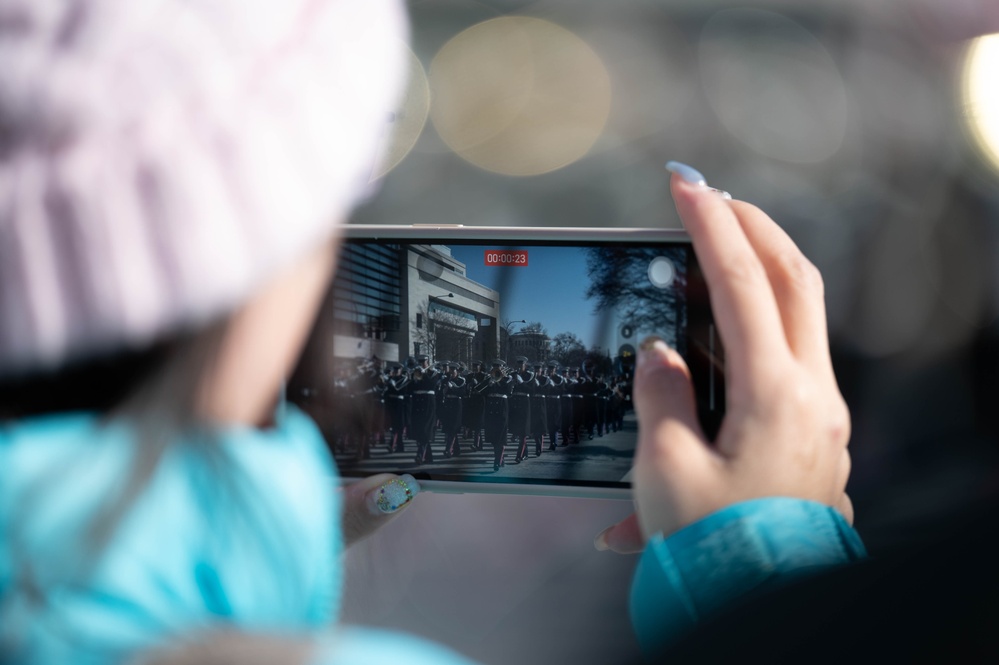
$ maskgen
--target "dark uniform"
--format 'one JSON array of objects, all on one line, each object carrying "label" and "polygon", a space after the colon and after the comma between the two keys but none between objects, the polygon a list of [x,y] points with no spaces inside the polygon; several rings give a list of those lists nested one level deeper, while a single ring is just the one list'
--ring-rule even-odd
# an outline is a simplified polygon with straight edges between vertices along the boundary
[{"label": "dark uniform", "polygon": [[518,463],[528,458],[526,442],[531,423],[530,383],[534,380],[534,372],[527,369],[527,358],[522,356],[515,359],[517,364],[517,369],[511,376],[514,382],[513,392],[509,402],[509,429],[512,436],[518,444],[518,452],[514,461]]},{"label": "dark uniform", "polygon": [[548,430],[546,396],[552,384],[550,378],[545,374],[543,363],[535,363],[534,368],[534,378],[528,385],[528,391],[530,395],[531,406],[530,411],[530,428],[531,434],[535,441],[536,456],[540,457],[542,450],[544,437]]},{"label": "dark uniform", "polygon": [[583,396],[583,424],[589,440],[593,440],[597,422],[597,417],[598,403],[596,393],[598,389],[597,383],[592,365],[584,364],[581,379],[577,389],[578,393]]},{"label": "dark uniform", "polygon": [[462,414],[464,398],[467,393],[466,379],[459,375],[457,365],[450,365],[448,374],[442,379],[441,390],[443,397],[440,419],[442,429],[444,433],[445,458],[461,455],[460,444],[458,440],[462,421]]},{"label": "dark uniform", "polygon": [[569,367],[564,367],[562,377],[563,381],[561,403],[561,420],[562,442],[563,446],[568,445],[572,440],[574,417],[574,400],[575,380],[571,377],[572,371]]},{"label": "dark uniform", "polygon": [[597,435],[602,437],[606,433],[610,432],[609,416],[611,409],[611,400],[613,392],[605,379],[602,377],[597,381],[595,394],[597,401],[596,419]]},{"label": "dark uniform", "polygon": [[410,389],[409,393],[412,401],[411,423],[412,437],[417,441],[416,463],[430,463],[434,461],[431,447],[436,421],[436,395],[442,377],[439,371],[429,367],[429,359],[425,354],[416,358],[420,365],[413,372],[409,385]]},{"label": "dark uniform", "polygon": [[550,383],[545,397],[546,413],[549,435],[549,450],[555,450],[557,446],[557,434],[562,425],[561,404],[564,387],[564,378],[557,374],[558,363],[554,362],[548,362],[548,376]]},{"label": "dark uniform", "polygon": [[482,361],[474,361],[472,365],[472,371],[465,375],[466,383],[468,390],[468,395],[463,402],[463,417],[464,425],[472,438],[472,449],[477,450],[482,450],[482,431],[484,424],[484,413],[485,397],[475,391],[475,387],[488,379],[490,375],[482,370]]},{"label": "dark uniform", "polygon": [[571,396],[572,408],[571,441],[577,444],[581,442],[581,434],[586,420],[585,409],[585,400],[583,392],[583,383],[578,368],[571,368],[570,373],[572,398]]},{"label": "dark uniform", "polygon": [[404,436],[406,416],[405,404],[407,387],[410,379],[403,372],[403,366],[396,362],[391,368],[390,373],[386,381],[386,387],[383,396],[391,434],[389,445],[390,452],[404,452]]},{"label": "dark uniform", "polygon": [[378,362],[367,363],[362,361],[358,366],[357,373],[351,382],[350,389],[353,411],[357,418],[357,429],[354,436],[357,448],[356,455],[358,460],[370,458],[371,444],[383,436],[384,426],[384,410],[382,402],[382,395],[385,385]]},{"label": "dark uniform", "polygon": [[514,385],[514,380],[504,372],[502,360],[493,363],[492,370],[486,380],[475,387],[476,392],[484,397],[484,425],[486,441],[492,445],[494,454],[494,470],[498,470],[504,463],[504,453],[506,441],[508,434],[508,401]]}]

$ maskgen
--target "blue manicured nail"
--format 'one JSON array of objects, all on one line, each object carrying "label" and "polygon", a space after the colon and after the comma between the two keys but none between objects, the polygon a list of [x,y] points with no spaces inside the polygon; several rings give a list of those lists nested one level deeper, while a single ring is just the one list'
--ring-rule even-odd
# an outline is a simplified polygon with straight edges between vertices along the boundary
[{"label": "blue manicured nail", "polygon": [[699,171],[688,165],[675,161],[668,161],[665,166],[667,170],[678,175],[686,182],[702,186],[706,186],[706,179]]}]

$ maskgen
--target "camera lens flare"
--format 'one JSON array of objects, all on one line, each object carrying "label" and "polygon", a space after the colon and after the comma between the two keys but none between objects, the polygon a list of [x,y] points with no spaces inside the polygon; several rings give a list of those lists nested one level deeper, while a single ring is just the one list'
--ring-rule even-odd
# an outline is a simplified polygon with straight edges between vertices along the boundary
[{"label": "camera lens flare", "polygon": [[708,101],[721,123],[731,135],[759,154],[790,163],[821,163],[837,153],[845,139],[847,124],[847,97],[843,80],[835,62],[821,42],[799,23],[778,13],[755,9],[729,9],[715,13],[705,26],[698,47],[698,63]]},{"label": "camera lens flare", "polygon": [[993,169],[999,174],[999,88],[996,84],[996,72],[999,68],[999,33],[977,38],[970,43],[964,66],[962,91],[965,113],[965,121],[974,143]]},{"label": "camera lens flare", "polygon": [[402,161],[415,145],[423,130],[429,113],[430,95],[427,77],[419,60],[413,52],[409,49],[407,65],[407,88],[398,108],[391,119],[391,127],[386,138],[388,142],[381,160],[373,171],[371,179],[375,180],[384,176]]},{"label": "camera lens flare", "polygon": [[675,277],[675,268],[671,260],[662,256],[654,258],[650,263],[648,270],[648,276],[652,285],[660,289],[668,289],[672,284]]},{"label": "camera lens flare", "polygon": [[488,20],[468,28],[444,44],[431,63],[429,78],[433,96],[429,115],[439,136],[455,153],[480,168],[507,175],[528,176],[549,172],[573,163],[585,155],[601,135],[609,115],[611,95],[610,79],[602,60],[588,44],[570,30],[541,19],[511,16]]}]

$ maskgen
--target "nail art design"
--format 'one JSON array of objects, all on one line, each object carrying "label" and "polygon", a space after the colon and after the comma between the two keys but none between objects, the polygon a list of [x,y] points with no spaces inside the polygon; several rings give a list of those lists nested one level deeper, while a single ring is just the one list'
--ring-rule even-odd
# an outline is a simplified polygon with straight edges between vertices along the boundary
[{"label": "nail art design", "polygon": [[702,186],[706,186],[706,179],[701,173],[692,167],[683,163],[675,161],[668,161],[665,166],[667,170],[679,176],[686,182]]},{"label": "nail art design", "polygon": [[[393,513],[400,509],[410,502],[419,490],[418,486],[411,487],[405,476],[389,481],[376,490],[375,504],[382,513]],[[412,484],[415,485],[415,479]]]}]

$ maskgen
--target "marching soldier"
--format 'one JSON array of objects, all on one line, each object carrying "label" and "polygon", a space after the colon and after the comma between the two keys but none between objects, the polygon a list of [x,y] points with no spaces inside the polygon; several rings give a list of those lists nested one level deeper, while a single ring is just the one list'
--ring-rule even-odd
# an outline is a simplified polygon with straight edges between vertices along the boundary
[{"label": "marching soldier", "polygon": [[573,443],[581,443],[581,435],[585,420],[585,399],[581,389],[582,385],[582,381],[579,368],[570,368],[569,376],[571,380],[571,398],[572,406],[571,439]]},{"label": "marching soldier", "polygon": [[582,364],[580,380],[576,391],[583,396],[583,414],[582,425],[586,431],[588,440],[592,440],[597,423],[597,414],[598,404],[596,395],[597,385],[594,363],[588,359]]},{"label": "marching soldier", "polygon": [[541,456],[544,436],[548,429],[546,406],[546,396],[552,384],[550,378],[546,375],[543,362],[536,362],[533,367],[534,371],[534,377],[527,385],[530,396],[530,432],[535,441],[536,458]]},{"label": "marching soldier", "polygon": [[485,400],[484,396],[475,392],[475,387],[489,379],[489,374],[483,371],[483,363],[479,360],[472,362],[472,370],[465,377],[468,390],[468,395],[463,404],[463,418],[464,424],[472,438],[472,450],[482,450],[482,431],[484,423],[484,410]]},{"label": "marching soldier", "polygon": [[611,409],[610,405],[613,392],[604,376],[600,376],[597,381],[595,395],[597,401],[596,418],[597,435],[601,437],[606,433],[610,433],[609,413]]},{"label": "marching soldier", "polygon": [[405,395],[410,378],[403,373],[403,364],[395,363],[390,366],[390,372],[386,382],[386,387],[383,397],[388,416],[391,434],[389,445],[390,452],[404,452],[405,410]]},{"label": "marching soldier", "polygon": [[561,413],[562,445],[566,446],[572,441],[572,437],[574,418],[574,411],[576,406],[574,403],[575,382],[572,376],[572,369],[568,367],[562,367],[563,393],[560,401]]},{"label": "marching soldier", "polygon": [[549,450],[555,450],[557,446],[557,434],[562,425],[561,403],[564,390],[564,379],[558,373],[558,363],[550,360],[547,373],[550,384],[545,397],[546,413],[549,435]]},{"label": "marching soldier", "polygon": [[355,375],[350,382],[350,390],[353,408],[357,418],[357,430],[355,434],[357,449],[357,460],[369,459],[372,443],[383,436],[383,415],[382,392],[384,388],[380,359],[374,358],[370,362],[359,358]]},{"label": "marching soldier", "polygon": [[418,464],[434,462],[431,445],[436,421],[436,394],[442,378],[440,372],[430,367],[429,362],[429,356],[422,354],[416,357],[418,365],[414,370],[410,383],[410,395],[412,402],[412,410],[411,419],[412,435],[417,441],[417,450],[415,460]]},{"label": "marching soldier", "polygon": [[475,391],[484,397],[484,424],[486,441],[492,445],[494,454],[494,471],[498,471],[500,467],[504,465],[504,454],[508,430],[508,401],[514,385],[514,379],[508,375],[502,360],[494,360],[488,378],[476,386]]},{"label": "marching soldier", "polygon": [[441,391],[443,395],[443,400],[440,417],[441,427],[444,433],[444,458],[460,455],[459,433],[461,428],[464,397],[467,393],[467,387],[465,378],[459,375],[459,367],[457,363],[451,363],[444,365],[449,368],[441,384]]},{"label": "marching soldier", "polygon": [[518,463],[528,458],[526,441],[530,430],[531,410],[529,384],[534,378],[534,373],[527,369],[528,358],[522,356],[515,358],[516,369],[510,376],[514,382],[513,392],[509,402],[509,430],[514,439],[518,444],[518,450],[515,460]]}]

